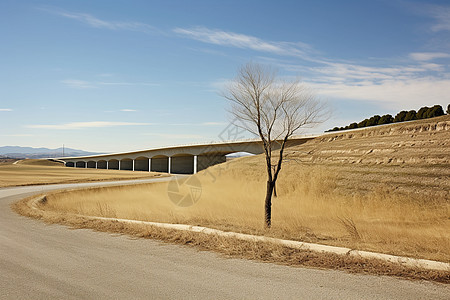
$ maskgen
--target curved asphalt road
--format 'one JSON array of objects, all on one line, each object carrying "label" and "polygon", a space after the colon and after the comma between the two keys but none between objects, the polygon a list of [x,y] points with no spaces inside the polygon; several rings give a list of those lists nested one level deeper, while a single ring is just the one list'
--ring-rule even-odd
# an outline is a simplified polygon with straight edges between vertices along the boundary
[{"label": "curved asphalt road", "polygon": [[88,230],[71,230],[59,225],[47,225],[42,222],[17,215],[8,207],[12,202],[34,193],[54,189],[73,187],[82,187],[108,184],[99,183],[18,187],[0,189],[0,299],[126,299],[133,298],[160,299],[189,299],[196,298],[219,299],[407,299],[448,299],[450,289],[448,285],[364,275],[354,275],[336,271],[297,268],[237,259],[222,258],[212,252],[200,252],[196,249],[144,239],[136,239]]}]

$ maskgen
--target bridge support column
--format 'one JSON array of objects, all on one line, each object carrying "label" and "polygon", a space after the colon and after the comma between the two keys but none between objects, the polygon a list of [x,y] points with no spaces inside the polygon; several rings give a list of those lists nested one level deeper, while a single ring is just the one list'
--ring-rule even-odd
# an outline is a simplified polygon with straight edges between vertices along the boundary
[{"label": "bridge support column", "polygon": [[121,162],[122,161],[118,160],[118,170],[121,170]]},{"label": "bridge support column", "polygon": [[85,162],[85,168],[88,168],[88,162]]},{"label": "bridge support column", "polygon": [[135,159],[133,159],[132,162],[132,171],[135,171]]},{"label": "bridge support column", "polygon": [[151,171],[151,158],[149,158],[148,163],[148,167],[150,173]]},{"label": "bridge support column", "polygon": [[96,160],[95,164],[95,168],[98,169],[98,162]]},{"label": "bridge support column", "polygon": [[109,161],[106,161],[106,169],[109,169]]},{"label": "bridge support column", "polygon": [[170,175],[171,171],[171,158],[169,155],[168,160],[168,172]]},{"label": "bridge support column", "polygon": [[76,168],[76,162],[74,162],[74,168]]},{"label": "bridge support column", "polygon": [[198,156],[196,155],[194,155],[194,163],[193,170],[193,174],[196,174],[197,172]]}]

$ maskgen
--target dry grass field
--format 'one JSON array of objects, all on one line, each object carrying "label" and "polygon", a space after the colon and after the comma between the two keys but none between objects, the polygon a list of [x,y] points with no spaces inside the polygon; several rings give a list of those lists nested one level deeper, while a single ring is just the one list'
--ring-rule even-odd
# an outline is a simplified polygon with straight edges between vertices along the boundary
[{"label": "dry grass field", "polygon": [[108,170],[104,170],[77,168],[70,168],[64,167],[61,163],[53,162],[47,160],[27,159],[13,164],[13,159],[0,164],[0,187],[31,185],[81,182],[94,181],[119,180],[126,179],[150,178],[156,176],[165,176],[165,175],[157,173]]},{"label": "dry grass field", "polygon": [[200,198],[194,205],[186,207],[177,206],[170,200],[168,191],[175,192],[169,183],[162,183],[123,187],[111,187],[50,194],[42,208],[51,211],[152,221],[192,224],[227,230],[341,246],[393,254],[450,262],[450,116],[366,129],[350,132],[333,133],[289,149],[277,188],[279,197],[273,199],[273,228],[265,230],[263,224],[263,206],[265,190],[265,177],[263,156],[239,158],[207,169],[191,177],[185,177],[179,182],[181,195],[201,192]]}]

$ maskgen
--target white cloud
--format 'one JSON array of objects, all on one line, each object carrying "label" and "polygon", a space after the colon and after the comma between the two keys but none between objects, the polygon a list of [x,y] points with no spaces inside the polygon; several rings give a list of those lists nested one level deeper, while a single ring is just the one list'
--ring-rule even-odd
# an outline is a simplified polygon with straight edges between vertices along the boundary
[{"label": "white cloud", "polygon": [[139,82],[92,82],[83,80],[73,79],[68,79],[60,81],[62,82],[62,83],[71,88],[82,89],[86,89],[97,88],[101,86],[157,86],[161,85],[157,83]]},{"label": "white cloud", "polygon": [[402,80],[385,80],[380,83],[376,83],[369,81],[363,84],[339,83],[320,83],[312,84],[313,87],[320,95],[345,99],[351,99],[365,101],[375,101],[379,102],[385,106],[394,109],[419,108],[424,105],[444,104],[449,101],[450,89],[450,79],[437,79],[433,77],[425,78]]},{"label": "white cloud", "polygon": [[126,112],[137,112],[137,110],[133,109],[122,109],[119,111]]},{"label": "white cloud", "polygon": [[430,7],[428,10],[428,14],[435,19],[435,24],[430,28],[435,32],[444,30],[445,31],[450,31],[450,6],[443,6],[435,5]]},{"label": "white cloud", "polygon": [[[446,65],[430,62],[435,59],[448,59],[450,54],[442,52],[419,52],[409,53],[409,61],[399,60],[397,64],[388,61],[384,63],[380,60],[377,65],[366,65],[349,61],[340,61],[336,59],[309,55],[314,52],[309,45],[284,42],[266,41],[256,37],[237,33],[214,30],[202,27],[194,28],[175,28],[174,32],[192,39],[211,44],[247,49],[275,54],[287,57],[299,57],[307,61],[316,63],[313,67],[298,64],[298,61],[288,62],[275,59],[275,64],[291,72],[295,72],[307,77],[317,92],[328,97],[378,102],[396,109],[400,107],[420,106],[424,103],[433,104],[449,101],[449,75],[446,71]],[[212,87],[219,90],[223,89],[229,79],[219,79],[212,83]],[[274,64],[273,58],[269,58],[271,64]]]},{"label": "white cloud", "polygon": [[193,28],[177,28],[173,29],[174,32],[189,38],[203,42],[218,45],[229,46],[239,48],[265,52],[281,55],[296,56],[308,60],[314,60],[310,58],[308,53],[313,51],[309,45],[300,42],[296,43],[288,42],[282,42],[266,41],[256,37],[248,35],[231,32],[210,29],[203,27],[197,27]]},{"label": "white cloud", "polygon": [[74,129],[97,128],[107,127],[124,126],[140,126],[155,125],[152,123],[145,123],[123,122],[116,122],[96,121],[90,122],[77,122],[61,124],[53,124],[49,125],[45,124],[31,125],[24,126],[30,128],[43,129]]},{"label": "white cloud", "polygon": [[5,134],[7,135],[2,135],[0,136],[9,137],[27,137],[34,136],[36,135],[28,134]]},{"label": "white cloud", "polygon": [[0,111],[12,111],[12,109],[6,108],[0,108]]},{"label": "white cloud", "polygon": [[[407,60],[403,59],[397,61],[377,59],[377,65],[373,65],[374,61],[367,63],[358,63],[320,56],[309,44],[266,40],[254,36],[203,27],[192,27],[190,28],[174,28],[173,32],[183,37],[209,44],[252,50],[277,55],[296,62],[281,62],[279,66],[290,72],[295,72],[303,75],[317,88],[318,92],[329,97],[375,101],[397,108],[406,105],[421,105],[425,102],[441,103],[443,101],[449,101],[448,84],[448,64],[443,63],[439,64],[431,62],[436,59],[450,59],[450,54],[443,52],[415,52],[408,54]],[[90,15],[58,12],[58,14],[89,24],[90,26],[115,30],[122,29],[132,30],[135,23],[112,22],[104,21]],[[433,31],[450,30],[450,7],[428,6],[427,14],[436,20]],[[88,88],[106,86],[148,85],[152,86],[158,84],[142,82],[138,83],[126,82],[91,82],[80,80],[69,79],[62,82],[71,87],[78,88]],[[216,89],[222,89],[224,82],[229,81],[225,79],[214,82],[212,87]],[[299,65],[299,58],[309,63],[313,62],[315,66]],[[195,125],[209,126],[215,124],[214,121]],[[171,125],[183,125],[181,124],[167,124]]]},{"label": "white cloud", "polygon": [[72,79],[65,79],[67,80],[62,80],[61,82],[69,87],[79,89],[88,89],[96,87],[91,83],[87,81]]},{"label": "white cloud", "polygon": [[289,66],[290,70],[304,71],[308,70],[307,81],[319,95],[329,98],[377,102],[385,107],[393,109],[417,108],[424,105],[443,104],[450,102],[450,75],[446,70],[445,65],[428,62],[429,59],[450,57],[440,53],[418,53],[410,55],[413,60],[402,66],[403,60],[396,65],[384,66],[367,66],[351,63],[334,62],[330,61],[322,66],[307,68],[293,65]]},{"label": "white cloud", "polygon": [[[430,63],[419,62],[408,66],[397,65],[386,67],[379,67],[337,62],[330,62],[324,66],[307,68],[301,65],[282,63],[278,65],[293,72],[308,72],[305,81],[318,95],[326,99],[348,99],[362,101],[376,102],[389,109],[403,109],[407,108],[416,109],[422,106],[438,104],[444,105],[450,101],[450,74],[445,72],[445,68],[441,65]],[[211,85],[221,91],[229,80],[219,79]],[[431,71],[440,73],[429,73]]]},{"label": "white cloud", "polygon": [[427,70],[439,72],[444,71],[445,69],[443,65],[432,63],[422,63],[420,66],[425,69]]},{"label": "white cloud", "polygon": [[144,23],[138,22],[110,21],[102,20],[92,15],[84,13],[80,13],[70,12],[58,9],[50,8],[41,8],[41,10],[67,18],[79,21],[91,27],[104,29],[115,30],[123,30],[143,32],[148,33],[152,33],[160,31],[152,26]]},{"label": "white cloud", "polygon": [[411,74],[418,71],[422,71],[423,69],[416,67],[371,67],[354,64],[344,63],[328,63],[327,67],[314,67],[310,69],[315,73],[321,74],[322,78],[327,81],[328,77],[333,78],[333,81],[364,80],[384,80],[406,75]]},{"label": "white cloud", "polygon": [[115,86],[113,85],[120,86],[158,86],[161,84],[156,83],[138,82],[98,82],[92,84],[103,85],[108,85]]},{"label": "white cloud", "polygon": [[112,73],[100,73],[102,74],[98,74],[97,76],[102,77],[112,77],[115,75]]},{"label": "white cloud", "polygon": [[145,133],[142,135],[151,136],[155,136],[159,138],[168,139],[190,139],[188,140],[195,139],[204,139],[205,137],[201,135],[193,134],[175,134],[157,133]]},{"label": "white cloud", "polygon": [[227,123],[221,122],[204,122],[202,123],[171,123],[163,124],[161,125],[174,126],[222,126],[227,125]]},{"label": "white cloud", "polygon": [[414,60],[419,61],[426,61],[433,60],[439,58],[449,58],[450,56],[450,54],[449,53],[437,52],[416,52],[414,53],[410,53],[410,57]]},{"label": "white cloud", "polygon": [[221,122],[203,122],[205,123],[201,123],[200,125],[205,126],[222,126],[227,125],[227,123]]}]

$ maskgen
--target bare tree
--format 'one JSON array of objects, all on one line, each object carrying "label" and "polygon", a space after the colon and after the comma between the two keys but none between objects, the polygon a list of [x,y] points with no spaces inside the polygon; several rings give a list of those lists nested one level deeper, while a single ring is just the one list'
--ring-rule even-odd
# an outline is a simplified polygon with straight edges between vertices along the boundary
[{"label": "bare tree", "polygon": [[[297,80],[287,81],[278,80],[275,69],[252,63],[248,63],[240,68],[236,77],[224,91],[223,96],[231,102],[231,114],[242,122],[242,127],[261,138],[266,161],[267,179],[267,185],[265,201],[265,224],[267,228],[271,227],[271,216],[272,196],[276,191],[276,183],[282,166],[284,149],[289,138],[302,128],[322,122],[323,118],[323,107],[312,92]],[[275,148],[279,148],[278,158],[272,153]]]}]

